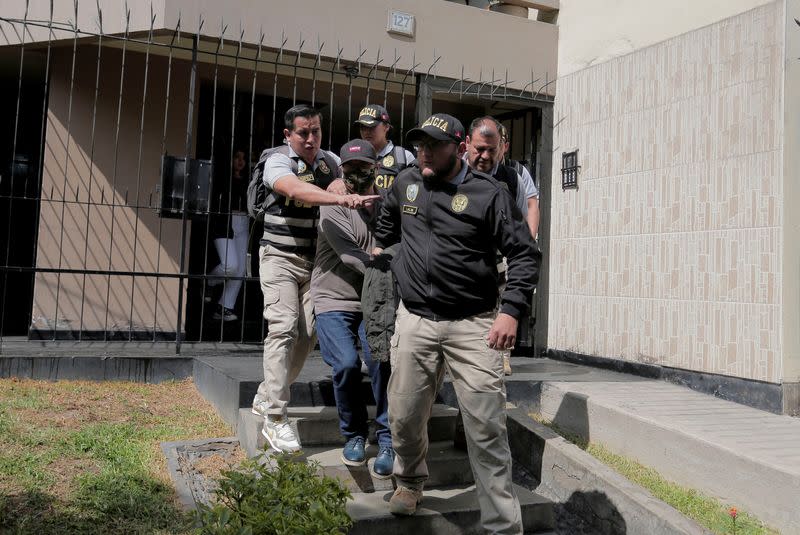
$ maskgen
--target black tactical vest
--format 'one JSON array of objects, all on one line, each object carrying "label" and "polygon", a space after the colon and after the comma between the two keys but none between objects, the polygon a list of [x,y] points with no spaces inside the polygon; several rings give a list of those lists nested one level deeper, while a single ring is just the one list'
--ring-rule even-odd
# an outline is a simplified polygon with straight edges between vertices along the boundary
[{"label": "black tactical vest", "polygon": [[513,201],[516,202],[516,200],[519,184],[518,174],[514,167],[502,164],[500,164],[496,172],[492,175],[494,179],[506,185]]},{"label": "black tactical vest", "polygon": [[384,194],[391,186],[397,174],[408,166],[409,162],[406,161],[405,151],[402,147],[394,146],[392,151],[378,160],[378,168],[376,174],[375,186],[379,193]]}]

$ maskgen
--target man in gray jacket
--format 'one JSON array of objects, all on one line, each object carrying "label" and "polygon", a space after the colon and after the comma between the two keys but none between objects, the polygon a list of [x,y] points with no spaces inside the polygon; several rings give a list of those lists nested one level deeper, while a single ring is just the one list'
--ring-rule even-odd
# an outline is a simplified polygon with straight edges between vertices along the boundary
[{"label": "man in gray jacket", "polygon": [[[372,389],[376,404],[376,435],[380,451],[370,469],[374,477],[382,479],[391,477],[394,457],[388,422],[387,386],[390,374],[389,363],[372,359],[366,339],[361,306],[361,292],[366,265],[371,259],[369,252],[375,244],[371,228],[379,209],[377,204],[356,210],[331,206],[321,207],[316,255],[311,281],[311,291],[315,312],[317,333],[323,360],[332,367],[334,392],[340,421],[340,429],[346,440],[341,459],[344,464],[352,466],[364,465],[366,461],[365,445],[368,432],[367,409],[361,386],[362,376],[357,344],[360,339],[364,361],[371,377]],[[371,195],[375,193],[376,151],[368,141],[354,140],[345,144],[340,151],[344,182],[350,194]]]}]

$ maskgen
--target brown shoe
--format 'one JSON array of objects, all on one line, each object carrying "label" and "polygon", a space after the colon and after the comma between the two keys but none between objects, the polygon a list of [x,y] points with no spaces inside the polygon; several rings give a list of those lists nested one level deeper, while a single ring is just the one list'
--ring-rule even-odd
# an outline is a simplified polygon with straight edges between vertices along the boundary
[{"label": "brown shoe", "polygon": [[413,515],[417,507],[422,501],[422,491],[410,489],[406,487],[398,486],[396,490],[389,501],[389,508],[391,513],[397,515]]}]

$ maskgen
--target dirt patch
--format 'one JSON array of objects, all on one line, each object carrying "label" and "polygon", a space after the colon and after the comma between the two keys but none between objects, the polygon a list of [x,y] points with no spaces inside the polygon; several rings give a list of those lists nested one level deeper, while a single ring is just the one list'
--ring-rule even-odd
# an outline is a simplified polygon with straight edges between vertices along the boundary
[{"label": "dirt patch", "polygon": [[194,470],[206,477],[212,479],[218,479],[223,471],[230,470],[238,465],[245,457],[243,450],[238,447],[230,453],[224,455],[219,453],[214,453],[198,459],[193,465]]}]

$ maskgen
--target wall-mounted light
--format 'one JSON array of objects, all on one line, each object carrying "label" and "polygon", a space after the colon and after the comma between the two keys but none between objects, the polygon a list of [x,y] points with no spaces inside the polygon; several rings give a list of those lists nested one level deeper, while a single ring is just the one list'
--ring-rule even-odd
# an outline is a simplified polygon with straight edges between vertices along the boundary
[{"label": "wall-mounted light", "polygon": [[161,197],[158,211],[159,217],[174,218],[182,218],[185,210],[187,219],[200,218],[208,216],[210,183],[212,166],[210,160],[189,159],[189,172],[187,177],[186,168],[186,158],[178,158],[165,154],[162,158],[162,171],[160,189]]}]

